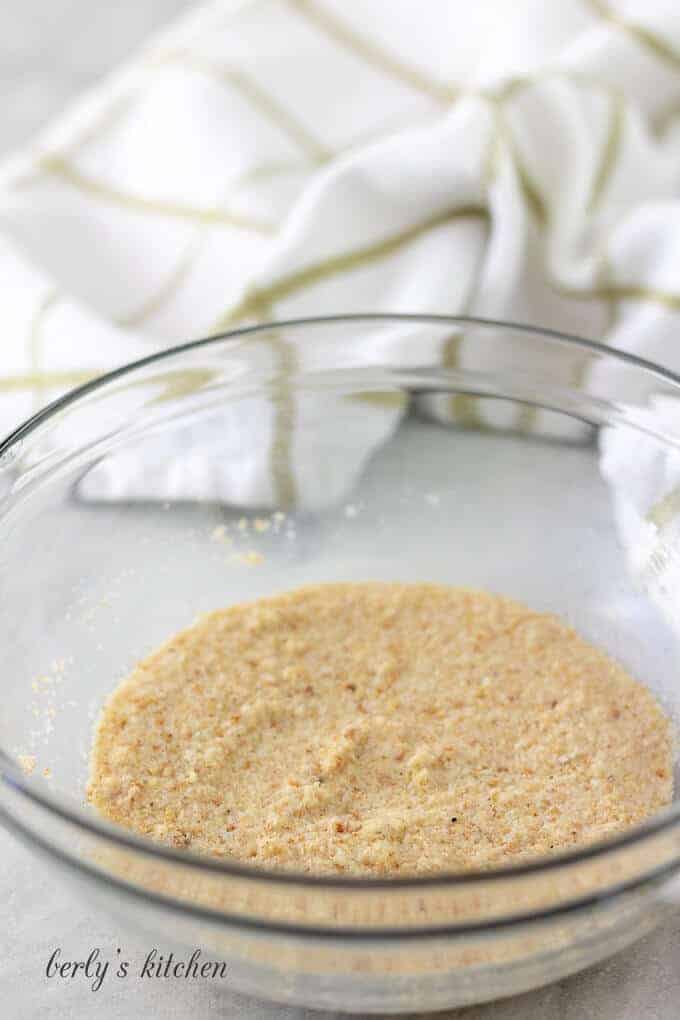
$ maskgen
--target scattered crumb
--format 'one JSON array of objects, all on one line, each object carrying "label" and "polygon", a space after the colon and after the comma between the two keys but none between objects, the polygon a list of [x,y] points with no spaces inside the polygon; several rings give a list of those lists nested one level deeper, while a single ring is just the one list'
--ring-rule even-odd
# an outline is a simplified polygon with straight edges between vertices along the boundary
[{"label": "scattered crumb", "polygon": [[271,522],[269,520],[261,518],[256,518],[254,522],[254,527],[256,531],[261,533],[269,530],[271,526]]},{"label": "scattered crumb", "polygon": [[52,777],[52,773],[51,768],[47,767],[42,770],[43,777],[48,778],[48,779]]},{"label": "scattered crumb", "polygon": [[404,874],[491,867],[591,842],[639,822],[671,801],[671,730],[651,692],[556,618],[495,595],[430,584],[322,584],[212,613],[179,634],[143,662],[109,699],[96,731],[88,795],[101,814],[154,839],[217,856],[317,873]]},{"label": "scattered crumb", "polygon": [[235,554],[233,559],[238,562],[253,566],[258,565],[264,561],[264,557],[260,552],[253,550],[252,550],[241,553]]},{"label": "scattered crumb", "polygon": [[224,544],[230,545],[232,544],[232,540],[228,534],[227,529],[225,525],[218,525],[211,531],[211,540],[217,542]]},{"label": "scattered crumb", "polygon": [[237,526],[239,531],[245,531],[248,529],[249,525],[248,519],[244,517],[239,519]]},{"label": "scattered crumb", "polygon": [[26,775],[31,775],[36,767],[36,757],[31,754],[21,754],[17,756],[20,767]]}]

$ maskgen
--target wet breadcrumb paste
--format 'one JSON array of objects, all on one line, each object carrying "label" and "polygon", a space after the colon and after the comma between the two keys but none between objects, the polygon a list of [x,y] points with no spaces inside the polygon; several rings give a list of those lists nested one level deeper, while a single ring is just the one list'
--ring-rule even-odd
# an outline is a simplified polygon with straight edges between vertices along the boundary
[{"label": "wet breadcrumb paste", "polygon": [[144,660],[110,697],[97,728],[88,796],[96,808],[111,820],[173,846],[262,865],[315,873],[402,874],[485,868],[556,851],[599,839],[643,819],[672,800],[671,728],[652,694],[558,619],[494,594],[425,584],[349,583],[312,586],[209,614]]}]

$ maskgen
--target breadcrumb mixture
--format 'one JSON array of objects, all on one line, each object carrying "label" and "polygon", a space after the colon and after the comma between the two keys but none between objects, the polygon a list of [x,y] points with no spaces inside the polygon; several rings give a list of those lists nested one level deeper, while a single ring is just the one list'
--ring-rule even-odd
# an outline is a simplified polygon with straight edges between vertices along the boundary
[{"label": "breadcrumb mixture", "polygon": [[556,618],[490,593],[424,584],[350,583],[313,586],[211,613],[144,660],[110,697],[97,727],[88,795],[107,818],[169,845],[268,866],[316,873],[401,874],[490,867],[596,840],[641,820],[666,805],[672,798],[671,728],[652,694]]}]

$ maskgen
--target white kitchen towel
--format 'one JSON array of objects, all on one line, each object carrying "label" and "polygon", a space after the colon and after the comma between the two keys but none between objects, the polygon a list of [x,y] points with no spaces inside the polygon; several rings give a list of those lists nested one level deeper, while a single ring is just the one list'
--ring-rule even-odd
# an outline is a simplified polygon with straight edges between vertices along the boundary
[{"label": "white kitchen towel", "polygon": [[[40,404],[89,375],[171,344],[251,321],[343,312],[384,311],[464,313],[526,322],[593,337],[680,370],[680,6],[676,0],[476,0],[342,0],[220,0],[198,9],[156,41],[0,170],[0,270],[4,345],[0,373],[0,431],[7,431]],[[99,478],[101,496],[139,497],[149,473],[137,457]],[[277,501],[269,485],[242,481],[237,471],[220,489],[220,497],[235,503]],[[392,407],[366,428],[367,442],[380,441],[400,411]],[[476,365],[477,351],[463,339],[455,355],[463,366]],[[171,481],[156,476],[152,493],[165,499]],[[366,451],[349,451],[348,478]],[[182,488],[182,462],[172,481],[172,495]]]}]

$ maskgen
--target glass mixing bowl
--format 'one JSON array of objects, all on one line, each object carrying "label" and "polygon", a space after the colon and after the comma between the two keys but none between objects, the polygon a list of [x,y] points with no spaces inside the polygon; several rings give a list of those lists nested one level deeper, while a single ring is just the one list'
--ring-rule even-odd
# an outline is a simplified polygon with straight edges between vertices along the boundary
[{"label": "glass mixing bowl", "polygon": [[139,658],[204,611],[312,582],[339,580],[424,580],[491,589],[559,614],[650,686],[673,718],[680,701],[678,670],[680,542],[680,380],[647,363],[583,340],[518,326],[444,317],[360,316],[263,325],[157,354],[86,385],[37,414],[0,445],[0,644],[3,649],[3,709],[0,719],[0,814],[7,827],[115,916],[115,925],[130,922],[227,962],[229,986],[282,1001],[357,1011],[414,1011],[466,1004],[528,989],[592,964],[649,930],[679,899],[680,809],[677,803],[648,823],[604,843],[498,871],[388,880],[313,877],[268,872],[162,847],[101,821],[83,799],[93,724],[107,694]]}]

